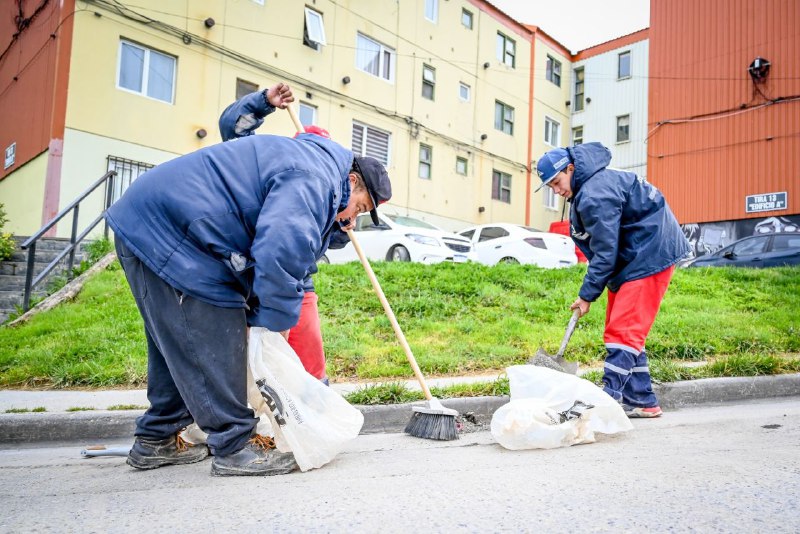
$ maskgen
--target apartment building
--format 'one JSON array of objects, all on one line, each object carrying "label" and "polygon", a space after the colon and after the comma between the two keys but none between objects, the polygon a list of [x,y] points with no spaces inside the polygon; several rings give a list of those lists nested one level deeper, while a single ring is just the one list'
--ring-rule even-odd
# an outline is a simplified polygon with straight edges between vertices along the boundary
[{"label": "apartment building", "polygon": [[[30,235],[110,168],[119,172],[115,196],[147,168],[220,141],[217,125],[219,113],[239,96],[284,80],[293,86],[302,122],[323,125],[341,144],[384,161],[393,180],[394,196],[387,208],[419,217],[454,231],[471,224],[499,221],[545,226],[557,213],[532,196],[531,159],[545,148],[544,115],[562,124],[558,137],[567,130],[568,53],[544,33],[518,23],[487,2],[477,0],[379,0],[298,2],[251,0],[223,3],[210,0],[143,0],[133,3],[104,0],[65,1],[45,3],[38,13],[33,2],[22,1],[24,13],[37,19],[20,30],[15,27],[16,5],[0,7],[0,35],[15,36],[0,64],[0,113],[4,118],[0,144],[7,154],[0,176],[0,201],[6,205],[14,234]],[[258,133],[294,134],[288,114],[277,112],[269,117]],[[534,85],[543,85],[548,56],[562,64],[562,82],[541,88],[545,95],[534,98]],[[81,222],[91,220],[102,207],[101,191],[81,211]]]}]

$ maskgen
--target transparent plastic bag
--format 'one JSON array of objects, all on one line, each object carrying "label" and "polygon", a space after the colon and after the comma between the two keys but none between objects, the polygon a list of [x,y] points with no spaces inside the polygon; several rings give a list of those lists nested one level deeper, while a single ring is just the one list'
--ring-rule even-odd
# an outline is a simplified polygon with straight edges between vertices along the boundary
[{"label": "transparent plastic bag", "polygon": [[330,461],[342,450],[346,443],[357,437],[363,425],[364,418],[362,413],[351,405],[340,395],[305,371],[299,359],[287,342],[279,333],[256,327],[250,329],[248,348],[248,367],[253,379],[248,382],[248,400],[258,416],[264,415],[270,420],[275,443],[280,451],[293,453],[300,469],[304,471],[322,466]]},{"label": "transparent plastic bag", "polygon": [[[517,365],[506,369],[509,378],[511,401],[496,411],[491,422],[491,433],[501,446],[512,450],[541,448],[546,449],[595,442],[595,433],[613,434],[633,429],[632,424],[619,404],[597,386],[579,377],[539,366],[527,365]],[[574,407],[582,405],[577,412]]]}]

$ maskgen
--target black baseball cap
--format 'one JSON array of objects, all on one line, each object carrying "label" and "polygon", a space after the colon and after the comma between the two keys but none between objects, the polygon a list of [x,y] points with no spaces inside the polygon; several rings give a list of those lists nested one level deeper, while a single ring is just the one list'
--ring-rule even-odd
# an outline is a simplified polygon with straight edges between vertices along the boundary
[{"label": "black baseball cap", "polygon": [[370,213],[372,220],[375,225],[381,224],[377,213],[377,207],[390,199],[392,194],[391,187],[391,183],[387,172],[383,164],[376,159],[368,156],[354,156],[354,165],[357,171],[363,177],[366,187],[374,206]]}]

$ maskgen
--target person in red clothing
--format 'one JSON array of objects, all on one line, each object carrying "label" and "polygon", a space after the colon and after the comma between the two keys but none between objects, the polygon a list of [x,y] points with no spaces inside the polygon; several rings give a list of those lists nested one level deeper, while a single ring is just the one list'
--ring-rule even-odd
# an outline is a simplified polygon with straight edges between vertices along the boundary
[{"label": "person in red clothing", "polygon": [[[266,116],[278,109],[285,109],[294,99],[291,89],[287,84],[278,83],[262,91],[258,91],[244,96],[224,110],[218,123],[223,141],[254,135],[256,129],[262,125]],[[305,292],[298,323],[288,331],[288,342],[300,359],[307,372],[327,384],[326,363],[318,307],[318,296],[311,286]],[[340,225],[342,231],[334,231],[329,248],[342,248],[349,240],[345,231],[353,227],[354,221],[346,225]],[[304,132],[318,135],[328,139],[332,138],[328,131],[318,126],[307,125]]]}]

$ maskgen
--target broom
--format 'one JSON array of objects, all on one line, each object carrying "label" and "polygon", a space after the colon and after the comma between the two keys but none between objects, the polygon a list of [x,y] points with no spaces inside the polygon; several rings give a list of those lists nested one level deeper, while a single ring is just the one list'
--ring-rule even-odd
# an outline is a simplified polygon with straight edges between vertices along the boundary
[{"label": "broom", "polygon": [[[458,439],[456,424],[457,411],[443,406],[440,401],[432,396],[424,378],[388,301],[385,296],[370,264],[359,244],[353,230],[348,230],[347,234],[356,251],[361,262],[384,309],[392,325],[397,338],[403,348],[416,377],[428,402],[427,406],[414,406],[412,416],[404,431],[413,436],[427,439],[444,440],[451,440]],[[298,133],[305,131],[290,103],[286,107]]]}]

